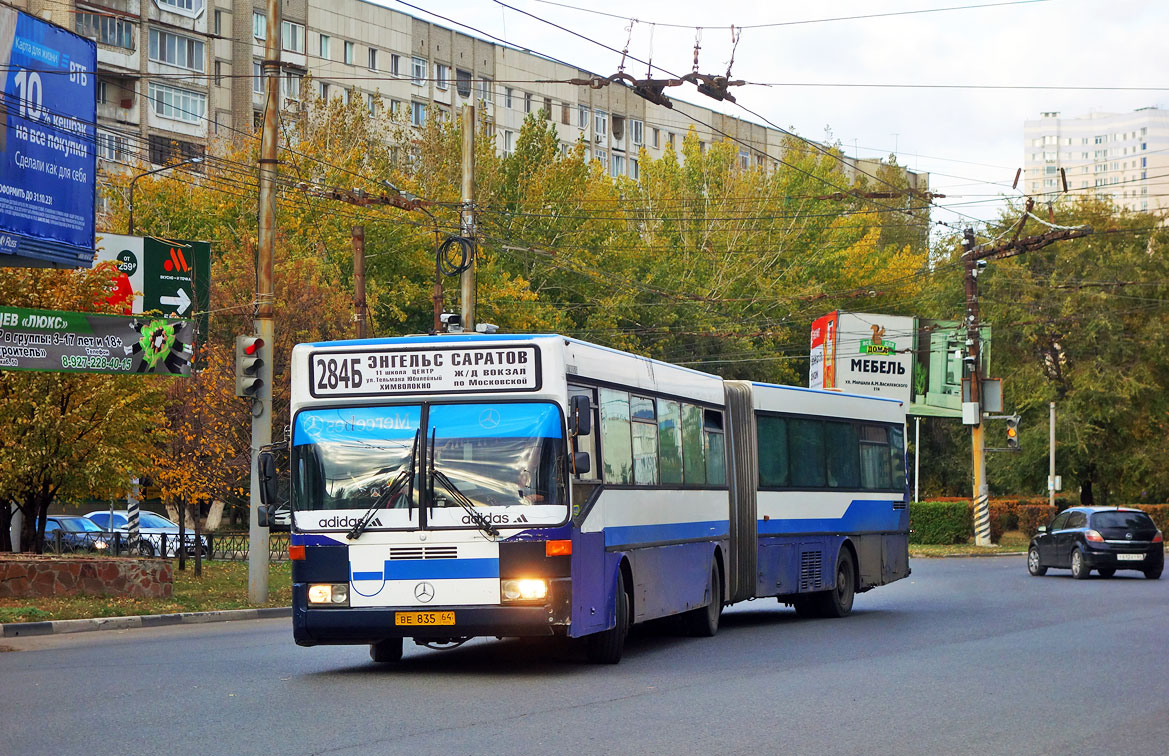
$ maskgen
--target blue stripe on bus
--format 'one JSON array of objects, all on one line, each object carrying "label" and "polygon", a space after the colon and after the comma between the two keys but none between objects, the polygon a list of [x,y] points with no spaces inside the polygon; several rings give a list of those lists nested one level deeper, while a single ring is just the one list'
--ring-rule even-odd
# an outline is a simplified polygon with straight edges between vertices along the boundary
[{"label": "blue stripe on bus", "polygon": [[384,561],[384,572],[369,571],[351,572],[351,581],[371,581],[394,580],[455,579],[499,578],[499,560],[490,558],[473,559],[389,560]]},{"label": "blue stripe on bus", "polygon": [[902,518],[907,516],[907,510],[893,510],[893,500],[853,500],[841,518],[803,518],[758,520],[757,525],[759,535],[782,535],[800,533],[823,533],[866,532],[898,530],[902,527]]},{"label": "blue stripe on bus", "polygon": [[604,529],[606,547],[637,544],[645,544],[726,537],[729,533],[729,522],[725,520],[711,521],[608,527]]},{"label": "blue stripe on bus", "polygon": [[294,532],[290,534],[290,541],[291,545],[335,546],[345,544],[340,539],[340,534],[335,538],[325,535]]}]

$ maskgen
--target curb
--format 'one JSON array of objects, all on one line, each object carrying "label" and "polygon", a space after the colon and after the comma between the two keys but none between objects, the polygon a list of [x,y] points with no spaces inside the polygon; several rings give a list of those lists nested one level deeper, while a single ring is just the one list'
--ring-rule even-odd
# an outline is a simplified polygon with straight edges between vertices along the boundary
[{"label": "curb", "polygon": [[1026,556],[1027,551],[1020,551],[1018,552],[970,553],[961,553],[945,554],[910,556],[911,559],[956,558],[984,558],[1015,557]]},{"label": "curb", "polygon": [[5,638],[111,630],[121,630],[137,628],[149,628],[175,625],[291,617],[292,607],[267,608],[162,614],[117,617],[0,624],[0,636]]}]

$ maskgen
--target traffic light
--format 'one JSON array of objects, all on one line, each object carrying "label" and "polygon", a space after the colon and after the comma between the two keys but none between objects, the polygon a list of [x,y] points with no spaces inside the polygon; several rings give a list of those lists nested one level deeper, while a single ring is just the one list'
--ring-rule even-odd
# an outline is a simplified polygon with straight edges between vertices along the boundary
[{"label": "traffic light", "polygon": [[235,344],[235,359],[236,371],[235,375],[236,389],[236,395],[242,397],[258,398],[263,382],[259,374],[261,368],[264,363],[264,350],[265,342],[257,336],[237,336]]},{"label": "traffic light", "polygon": [[1020,447],[1018,428],[1020,417],[1019,415],[1014,415],[1006,418],[1007,427],[1006,429],[1007,449],[1013,451],[1018,451]]}]

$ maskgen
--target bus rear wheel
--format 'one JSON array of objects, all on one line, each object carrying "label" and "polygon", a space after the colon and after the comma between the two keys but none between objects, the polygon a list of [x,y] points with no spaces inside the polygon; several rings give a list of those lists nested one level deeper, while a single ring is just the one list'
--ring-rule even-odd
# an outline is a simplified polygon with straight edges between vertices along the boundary
[{"label": "bus rear wheel", "polygon": [[389,638],[370,644],[369,652],[371,660],[376,663],[393,663],[401,660],[403,653],[403,638]]},{"label": "bus rear wheel", "polygon": [[712,637],[718,633],[723,606],[722,587],[717,564],[712,564],[710,580],[708,591],[710,600],[707,605],[687,612],[683,615],[686,628],[690,634],[699,637]]},{"label": "bus rear wheel", "polygon": [[807,599],[815,616],[827,618],[840,618],[848,616],[852,611],[855,595],[855,583],[853,561],[851,554],[846,548],[841,548],[837,561],[835,577],[835,587],[827,591],[817,592]]},{"label": "bus rear wheel", "polygon": [[587,641],[587,657],[591,662],[601,664],[615,664],[620,661],[629,627],[629,598],[626,592],[623,573],[618,570],[615,600],[615,623],[613,628],[588,636]]}]

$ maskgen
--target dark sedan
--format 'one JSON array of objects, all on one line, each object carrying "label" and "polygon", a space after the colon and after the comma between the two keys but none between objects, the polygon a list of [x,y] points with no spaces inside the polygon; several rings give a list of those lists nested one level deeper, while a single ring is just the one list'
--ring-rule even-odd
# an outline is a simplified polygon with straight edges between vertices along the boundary
[{"label": "dark sedan", "polygon": [[1048,527],[1041,526],[1029,546],[1027,564],[1031,576],[1042,576],[1051,568],[1070,569],[1074,579],[1086,579],[1094,569],[1103,577],[1112,577],[1118,569],[1142,571],[1146,578],[1157,579],[1161,576],[1164,562],[1163,536],[1148,515],[1140,510],[1127,508],[1075,507],[1059,513]]},{"label": "dark sedan", "polygon": [[66,515],[51,515],[46,518],[45,535],[45,549],[61,553],[79,551],[94,551],[103,552],[108,550],[110,539],[97,524],[85,517]]}]

